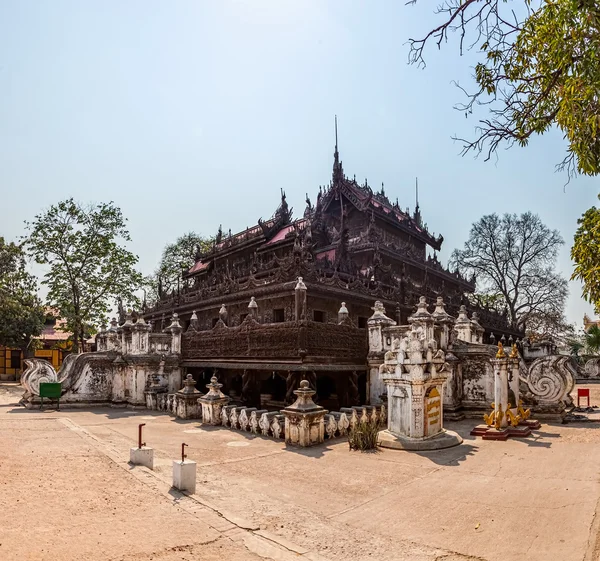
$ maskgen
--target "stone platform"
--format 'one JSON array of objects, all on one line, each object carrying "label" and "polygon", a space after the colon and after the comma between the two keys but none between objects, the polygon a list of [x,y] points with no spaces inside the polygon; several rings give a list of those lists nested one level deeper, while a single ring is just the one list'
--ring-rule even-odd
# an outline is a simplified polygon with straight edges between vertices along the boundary
[{"label": "stone platform", "polygon": [[384,448],[397,449],[411,451],[428,451],[449,448],[460,444],[464,441],[458,434],[452,431],[444,429],[441,433],[429,438],[417,439],[395,434],[387,430],[382,431],[378,433],[378,445]]},{"label": "stone platform", "polygon": [[530,436],[532,433],[532,428],[539,428],[540,426],[539,421],[532,421],[532,427],[526,422],[517,426],[511,426],[499,429],[492,426],[488,426],[483,424],[475,427],[470,433],[471,436],[478,436],[483,438],[483,440],[493,440],[506,441],[509,437],[518,438],[524,438]]}]

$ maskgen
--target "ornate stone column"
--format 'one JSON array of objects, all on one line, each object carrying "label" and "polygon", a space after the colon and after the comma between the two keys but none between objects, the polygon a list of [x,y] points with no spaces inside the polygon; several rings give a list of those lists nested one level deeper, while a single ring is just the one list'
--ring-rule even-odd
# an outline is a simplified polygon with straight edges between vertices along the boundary
[{"label": "ornate stone column", "polygon": [[209,390],[207,394],[197,399],[202,409],[202,422],[211,425],[221,425],[222,421],[222,408],[229,403],[230,398],[221,392],[221,388],[223,385],[219,383],[216,376],[212,376],[210,383],[206,386]]},{"label": "ornate stone column", "polygon": [[368,379],[367,388],[368,394],[367,401],[372,405],[376,405],[381,404],[381,396],[387,392],[380,375],[380,367],[384,361],[384,355],[387,347],[383,331],[386,327],[397,325],[395,321],[386,316],[386,311],[381,301],[376,301],[373,308],[373,315],[367,320],[369,349],[368,358]]},{"label": "ornate stone column", "polygon": [[177,313],[173,313],[171,323],[168,327],[164,329],[164,332],[172,334],[171,347],[171,354],[181,354],[181,334],[183,329],[179,322],[179,318]]},{"label": "ornate stone column", "polygon": [[385,362],[381,367],[382,378],[387,388],[388,425],[387,430],[379,432],[379,444],[383,447],[410,450],[432,450],[450,447],[462,443],[462,439],[457,433],[443,429],[443,385],[446,379],[445,367],[445,356],[442,350],[438,349],[435,339],[424,339],[422,334],[432,332],[433,320],[425,308],[420,305],[417,320],[412,322],[411,331],[390,351],[386,353]]},{"label": "ornate stone column", "polygon": [[147,408],[153,410],[158,410],[158,394],[166,393],[168,391],[167,387],[161,384],[161,377],[164,376],[164,369],[165,361],[163,357],[159,364],[158,372],[153,372],[150,377],[150,383],[144,393],[145,395]]},{"label": "ornate stone column", "polygon": [[195,387],[196,383],[191,374],[188,374],[184,382],[184,387],[175,394],[175,411],[176,417],[184,419],[198,419],[202,417],[202,409],[198,401],[201,394]]},{"label": "ornate stone column", "polygon": [[457,338],[463,342],[472,343],[472,324],[467,315],[466,305],[461,305],[459,310],[459,314],[456,320],[455,325],[455,329],[457,332]]},{"label": "ornate stone column", "polygon": [[285,443],[305,447],[321,444],[324,440],[324,418],[328,411],[313,402],[312,397],[316,392],[310,388],[307,380],[300,381],[300,388],[293,393],[298,397],[294,404],[286,408],[281,411],[285,418]]}]

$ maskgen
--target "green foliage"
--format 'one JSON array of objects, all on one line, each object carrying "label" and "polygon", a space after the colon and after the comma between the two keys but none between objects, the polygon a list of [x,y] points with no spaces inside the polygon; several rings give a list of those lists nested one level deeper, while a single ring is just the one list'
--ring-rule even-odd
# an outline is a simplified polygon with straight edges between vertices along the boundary
[{"label": "green foliage", "polygon": [[595,307],[596,312],[600,312],[600,210],[594,206],[585,212],[578,222],[578,228],[574,237],[574,244],[571,250],[571,257],[575,265],[574,271],[571,278],[583,282],[583,297]]},{"label": "green foliage", "polygon": [[194,232],[189,232],[179,237],[174,243],[167,244],[163,250],[160,262],[154,274],[145,278],[145,284],[150,302],[154,303],[160,298],[161,294],[175,291],[181,286],[182,278],[182,273],[187,271],[193,266],[203,253],[209,251],[214,240],[205,238]]},{"label": "green foliage", "polygon": [[362,451],[373,450],[377,448],[377,443],[378,433],[385,428],[384,424],[380,422],[374,423],[366,423],[358,422],[354,427],[349,429],[348,436],[348,441],[350,450],[358,450]]},{"label": "green foliage", "polygon": [[600,350],[600,328],[596,325],[592,325],[589,329],[585,334],[585,349],[587,353],[592,354],[598,354]]},{"label": "green foliage", "polygon": [[463,250],[454,250],[450,262],[464,277],[476,276],[480,300],[485,294],[499,310],[498,294],[502,299],[501,307],[506,309],[511,327],[522,330],[527,324],[529,329],[535,329],[535,324],[565,322],[563,313],[567,294],[567,280],[554,270],[558,249],[564,243],[558,231],[549,229],[537,215],[528,212],[520,215],[506,213],[501,217],[496,214],[484,216],[472,226],[469,237]]},{"label": "green foliage", "polygon": [[22,247],[14,243],[6,243],[4,238],[0,237],[0,345],[24,349],[31,345],[31,338],[40,334],[44,325],[45,313],[37,294],[36,279],[26,271],[26,264],[25,255]]},{"label": "green foliage", "polygon": [[439,47],[453,30],[459,32],[461,52],[466,41],[472,47],[478,44],[480,59],[475,68],[476,89],[470,93],[463,89],[468,101],[458,107],[468,115],[482,105],[489,115],[479,121],[476,138],[464,141],[464,153],[474,150],[487,152],[487,159],[502,144],[526,146],[532,135],[546,133],[553,125],[561,129],[567,142],[567,154],[559,166],[571,175],[577,172],[594,176],[600,172],[600,138],[598,134],[600,122],[600,41],[600,5],[593,0],[542,0],[536,8],[529,0],[510,2],[504,0],[447,0],[438,10],[445,20],[422,39],[411,41],[411,62],[424,64],[423,52],[425,45],[434,40]]},{"label": "green foliage", "polygon": [[48,303],[59,311],[62,318],[66,320],[65,329],[73,333],[73,346],[75,353],[84,341],[86,332],[93,325],[107,321],[107,315],[116,299],[120,297],[132,304],[137,303],[136,292],[142,283],[142,277],[135,269],[138,258],[124,247],[121,243],[130,241],[130,236],[120,209],[111,202],[84,207],[71,198],[52,206],[34,219],[33,223],[26,223],[30,235],[24,240],[28,251],[38,263],[49,267],[42,283],[48,287]]}]

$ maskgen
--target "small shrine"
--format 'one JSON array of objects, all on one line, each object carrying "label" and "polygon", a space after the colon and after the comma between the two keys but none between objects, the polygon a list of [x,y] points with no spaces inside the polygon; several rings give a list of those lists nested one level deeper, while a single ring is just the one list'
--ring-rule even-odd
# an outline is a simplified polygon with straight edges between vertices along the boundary
[{"label": "small shrine", "polygon": [[447,378],[445,354],[438,346],[434,336],[434,319],[428,311],[425,298],[421,296],[417,312],[408,319],[412,327],[406,336],[394,339],[391,350],[386,353],[385,362],[380,369],[383,382],[387,388],[388,422],[387,430],[379,432],[379,445],[383,447],[410,450],[432,450],[450,447],[462,443],[462,439],[457,433],[443,429],[443,385]]}]

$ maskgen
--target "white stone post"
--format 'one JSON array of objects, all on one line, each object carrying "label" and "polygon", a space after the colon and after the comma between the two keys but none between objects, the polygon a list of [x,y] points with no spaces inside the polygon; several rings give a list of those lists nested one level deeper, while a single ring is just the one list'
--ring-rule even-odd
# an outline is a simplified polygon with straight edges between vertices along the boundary
[{"label": "white stone post", "polygon": [[296,402],[281,411],[285,418],[285,443],[305,447],[321,444],[324,440],[325,429],[324,424],[324,418],[328,411],[314,403],[312,396],[316,393],[315,390],[311,389],[308,380],[301,380],[299,389],[293,392],[297,397]]},{"label": "white stone post", "polygon": [[440,348],[445,351],[448,349],[450,342],[450,334],[453,328],[455,321],[455,319],[446,312],[443,298],[439,296],[436,301],[436,306],[432,316],[436,325],[439,326],[440,337],[439,344]]},{"label": "white stone post", "polygon": [[178,490],[187,492],[191,494],[194,494],[196,490],[196,477],[197,465],[195,461],[185,459],[183,460],[173,461],[173,481],[172,486]]},{"label": "white stone post", "polygon": [[187,419],[197,419],[202,417],[201,407],[197,400],[201,394],[195,387],[196,383],[191,374],[187,374],[186,379],[184,382],[184,387],[175,394],[176,408],[175,413],[178,418]]},{"label": "white stone post", "polygon": [[456,320],[455,325],[455,329],[458,334],[456,338],[464,342],[471,343],[472,341],[472,324],[467,315],[466,305],[461,305],[459,310],[459,314]]},{"label": "white stone post", "polygon": [[209,390],[207,394],[199,398],[198,401],[202,408],[202,422],[209,425],[222,425],[222,408],[229,403],[230,398],[221,392],[222,384],[218,383],[217,376],[212,376],[210,383],[206,386]]},{"label": "white stone post", "polygon": [[171,347],[171,354],[181,354],[181,334],[183,329],[179,322],[179,318],[177,313],[173,313],[171,323],[168,327],[164,329],[164,332],[172,334]]},{"label": "white stone post", "polygon": [[498,430],[508,427],[508,422],[506,412],[508,408],[508,359],[501,345],[496,356],[492,361],[494,372],[494,404],[495,426]]}]

